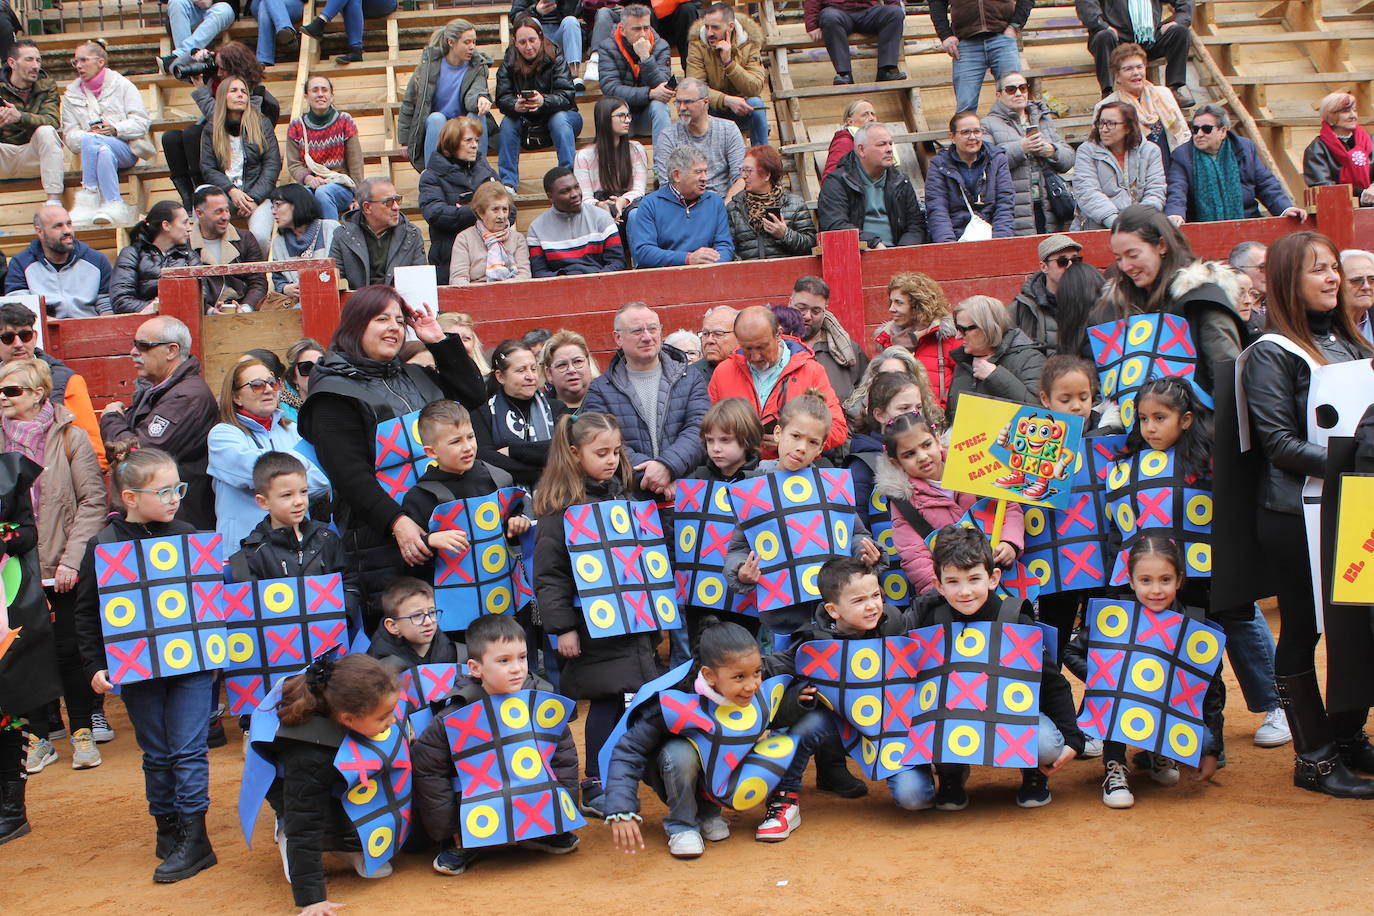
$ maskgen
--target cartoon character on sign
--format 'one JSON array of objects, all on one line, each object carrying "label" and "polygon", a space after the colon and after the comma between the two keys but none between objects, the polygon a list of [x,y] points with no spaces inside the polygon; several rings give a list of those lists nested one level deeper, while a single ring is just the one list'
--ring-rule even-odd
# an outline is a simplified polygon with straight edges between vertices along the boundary
[{"label": "cartoon character on sign", "polygon": [[1066,447],[1068,430],[1066,424],[1052,416],[1039,414],[1028,409],[1014,415],[1001,431],[990,452],[1012,472],[995,480],[996,486],[1021,494],[1026,500],[1041,501],[1059,490],[1051,490],[1052,481],[1066,481],[1077,457],[1074,451]]}]

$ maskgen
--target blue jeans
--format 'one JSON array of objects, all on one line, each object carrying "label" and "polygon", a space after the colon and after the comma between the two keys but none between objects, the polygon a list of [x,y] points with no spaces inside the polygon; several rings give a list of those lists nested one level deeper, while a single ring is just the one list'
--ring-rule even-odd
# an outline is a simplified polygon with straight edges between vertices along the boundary
[{"label": "blue jeans", "polygon": [[[502,121],[500,129],[498,162],[500,181],[509,187],[516,188],[519,183],[519,164],[523,118],[508,115]],[[549,118],[549,127],[557,154],[558,166],[570,169],[575,155],[577,137],[583,125],[582,116],[575,110],[554,112]]]},{"label": "blue jeans", "polygon": [[121,693],[142,754],[146,793],[150,814],[190,816],[203,813],[209,808],[208,715],[214,672],[204,672],[161,678],[124,685]]},{"label": "blue jeans", "polygon": [[[839,743],[838,721],[834,713],[826,710],[813,710],[806,713],[794,726],[786,730],[798,743],[798,751],[778,784],[777,791],[794,792],[800,791],[802,775],[815,751],[827,742]],[[920,765],[886,778],[886,782],[895,804],[907,810],[919,810],[932,807],[935,791],[933,777],[929,765]]]},{"label": "blue jeans", "polygon": [[674,668],[691,658],[688,632],[685,626],[675,630],[670,630],[665,634],[669,637],[670,650],[669,669]]},{"label": "blue jeans", "polygon": [[318,15],[326,21],[330,21],[341,12],[343,12],[346,38],[349,47],[359,47],[363,46],[364,18],[376,18],[386,16],[395,11],[397,7],[397,0],[328,0],[323,9]]},{"label": "blue jeans", "polygon": [[303,0],[253,0],[252,13],[259,23],[256,54],[259,61],[269,65],[275,63],[275,36],[278,31],[298,26],[301,22],[304,5]]},{"label": "blue jeans", "polygon": [[710,114],[714,116],[729,119],[738,125],[742,132],[748,132],[750,145],[767,145],[769,136],[769,128],[766,108],[761,98],[751,97],[746,100],[752,107],[748,114],[740,115],[727,108],[711,109]]},{"label": "blue jeans", "polygon": [[961,39],[959,43],[959,59],[952,61],[952,80],[956,98],[956,111],[977,110],[985,73],[990,69],[995,79],[999,79],[1004,73],[1017,72],[1020,68],[1020,57],[1016,40],[1008,36],[999,34],[985,39]]},{"label": "blue jeans", "polygon": [[[662,745],[657,756],[657,775],[661,783],[660,795],[669,808],[662,824],[668,837],[691,830],[697,830],[703,820],[720,815],[721,807],[702,798],[698,790],[702,774],[702,764],[696,748],[685,738],[671,737]],[[654,785],[655,790],[659,792],[660,786]],[[648,778],[653,781],[653,773]]]},{"label": "blue jeans", "polygon": [[562,19],[557,28],[548,30],[546,36],[562,51],[565,61],[570,65],[583,63],[583,40],[581,22],[577,17],[567,16]]},{"label": "blue jeans", "polygon": [[178,64],[191,56],[192,52],[205,48],[219,35],[232,25],[235,17],[231,6],[224,2],[216,2],[207,10],[202,10],[189,0],[168,0],[167,11],[176,60]]},{"label": "blue jeans", "polygon": [[671,115],[666,104],[652,99],[646,108],[632,113],[631,136],[650,136],[652,142],[656,143],[660,133],[672,124]]},{"label": "blue jeans", "polygon": [[341,214],[350,208],[355,199],[354,190],[343,185],[334,183],[328,183],[313,189],[314,196],[321,209],[322,218],[337,220]]},{"label": "blue jeans", "polygon": [[[442,111],[435,111],[428,115],[424,123],[423,166],[427,167],[428,161],[436,150],[441,131],[449,119]],[[486,118],[469,115],[481,125],[481,133],[478,138],[479,144],[479,155],[486,155],[488,147],[486,135]]]},{"label": "blue jeans", "polygon": [[119,170],[133,165],[137,160],[128,143],[118,138],[91,133],[87,133],[81,142],[81,155],[83,174],[82,181],[83,187],[89,190],[98,188],[102,201],[107,202],[121,201]]},{"label": "blue jeans", "polygon": [[1256,604],[1251,620],[1245,621],[1229,619],[1220,620],[1226,635],[1226,652],[1249,709],[1252,713],[1266,713],[1280,707],[1275,688],[1274,658],[1275,642],[1266,620]]}]

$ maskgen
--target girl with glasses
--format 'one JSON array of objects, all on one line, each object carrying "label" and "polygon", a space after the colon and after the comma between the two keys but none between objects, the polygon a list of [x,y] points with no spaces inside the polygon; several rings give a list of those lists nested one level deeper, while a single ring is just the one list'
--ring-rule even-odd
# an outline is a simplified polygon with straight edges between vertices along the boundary
[{"label": "girl with glasses", "polygon": [[1020,72],[1002,76],[996,100],[982,120],[986,139],[1006,152],[1015,192],[1013,221],[1015,236],[1060,232],[1067,228],[1072,218],[1057,214],[1049,198],[1051,175],[1067,175],[1074,166],[1074,150],[1061,137],[1049,110],[1043,101],[1032,99],[1028,82]]},{"label": "girl with glasses", "polygon": [[625,100],[610,96],[603,96],[594,107],[595,142],[576,153],[573,169],[585,198],[594,199],[598,206],[608,210],[620,223],[632,204],[643,196],[647,187],[648,159],[643,144],[630,138],[632,114]]},{"label": "girl with glasses", "polygon": [[1095,123],[1089,139],[1076,150],[1073,174],[1073,191],[1079,214],[1074,228],[1087,229],[1106,228],[1129,206],[1139,203],[1161,211],[1165,205],[1166,187],[1165,171],[1159,148],[1143,139],[1135,108],[1123,100],[1103,103],[1097,110]]}]

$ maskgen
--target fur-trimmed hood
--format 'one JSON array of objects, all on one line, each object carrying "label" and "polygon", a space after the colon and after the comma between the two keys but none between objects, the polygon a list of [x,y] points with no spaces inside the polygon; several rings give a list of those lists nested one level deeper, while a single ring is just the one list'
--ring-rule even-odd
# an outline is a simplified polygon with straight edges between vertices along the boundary
[{"label": "fur-trimmed hood", "polygon": [[1225,293],[1228,304],[1234,311],[1239,292],[1239,283],[1233,272],[1227,266],[1215,261],[1197,260],[1177,272],[1170,284],[1170,297],[1176,301],[1183,299],[1189,294],[1208,284],[1215,284]]},{"label": "fur-trimmed hood", "polygon": [[[734,44],[737,48],[751,41],[763,49],[763,34],[759,26],[745,17],[737,14],[734,23]],[[693,33],[703,45],[710,46],[707,41],[704,19],[698,19],[693,28]]]},{"label": "fur-trimmed hood", "polygon": [[893,497],[910,500],[912,493],[912,487],[910,479],[902,470],[890,461],[882,460],[878,464],[875,470],[874,481],[874,489],[889,498]]}]

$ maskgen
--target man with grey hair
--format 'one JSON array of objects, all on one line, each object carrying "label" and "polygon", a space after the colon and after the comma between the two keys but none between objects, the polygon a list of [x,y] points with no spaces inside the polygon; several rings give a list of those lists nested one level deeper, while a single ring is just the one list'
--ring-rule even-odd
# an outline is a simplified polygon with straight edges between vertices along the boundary
[{"label": "man with grey hair", "polygon": [[1374,254],[1366,250],[1348,249],[1340,253],[1342,271],[1347,292],[1347,304],[1355,324],[1367,341],[1374,343],[1374,330],[1371,326],[1370,310],[1374,303]]},{"label": "man with grey hair", "polygon": [[1192,117],[1192,140],[1173,150],[1170,161],[1165,212],[1174,224],[1260,217],[1259,203],[1271,214],[1306,220],[1307,211],[1294,206],[1275,175],[1265,168],[1252,140],[1230,132],[1230,116],[1219,106],[1210,103],[1199,107]]},{"label": "man with grey hair", "polygon": [[636,263],[638,267],[658,267],[688,264],[708,264],[734,260],[734,247],[723,199],[707,187],[708,166],[706,156],[692,144],[682,144],[674,150],[667,162],[668,180],[652,193],[642,198],[639,206],[630,214],[628,230]]},{"label": "man with grey hair", "polygon": [[162,449],[176,458],[182,482],[189,485],[176,516],[205,531],[215,528],[213,493],[207,472],[209,430],[219,421],[216,401],[203,376],[199,360],[191,352],[191,336],[186,324],[172,317],[158,315],[143,322],[135,333],[130,354],[139,375],[129,407],[116,400],[101,411],[100,430],[105,442],[124,449],[132,445]]},{"label": "man with grey hair", "polygon": [[43,296],[49,315],[58,318],[90,317],[111,312],[109,289],[112,267],[107,257],[78,240],[68,211],[59,204],[44,204],[34,212],[33,221],[36,239],[10,260],[4,282],[4,294]]},{"label": "man with grey hair", "polygon": [[709,380],[717,366],[726,359],[737,349],[738,345],[734,332],[734,322],[739,310],[729,305],[718,305],[710,308],[705,312],[699,334],[702,348],[702,359],[697,362],[697,366]]},{"label": "man with grey hair", "polygon": [[1252,287],[1256,297],[1255,306],[1264,314],[1267,290],[1266,273],[1267,245],[1257,241],[1245,241],[1234,246],[1227,258],[1230,266],[1246,274],[1252,280]]},{"label": "man with grey hair", "polygon": [[[671,47],[651,26],[652,12],[648,7],[635,3],[621,8],[619,21],[607,38],[595,41],[600,89],[603,95],[624,100],[632,115],[631,131],[636,136],[650,135],[656,146],[659,134],[670,125],[670,114],[667,105],[674,100],[675,90],[667,83],[672,78]],[[614,14],[608,5],[599,11],[594,35],[609,27]]]},{"label": "man with grey hair", "polygon": [[909,178],[894,165],[892,132],[882,123],[873,122],[862,126],[854,135],[855,148],[844,156],[822,184],[817,205],[818,222],[822,231],[841,229],[859,229],[861,241],[873,248],[923,244],[926,240],[926,222],[924,210]]},{"label": "man with grey hair", "polygon": [[390,179],[376,177],[363,179],[356,189],[358,207],[341,215],[340,224],[334,234],[329,255],[335,260],[350,289],[355,290],[370,284],[393,282],[395,268],[401,266],[415,266],[427,263],[424,246],[419,229],[408,221],[401,210],[403,200]]},{"label": "man with grey hair", "polygon": [[738,126],[731,120],[713,116],[709,112],[709,90],[705,83],[698,79],[686,78],[678,84],[676,96],[678,121],[664,130],[654,141],[655,169],[660,186],[669,182],[669,161],[674,150],[684,144],[691,144],[704,154],[708,164],[707,186],[713,191],[721,195],[728,201],[743,188],[744,181],[739,172],[743,166],[745,146]]}]

